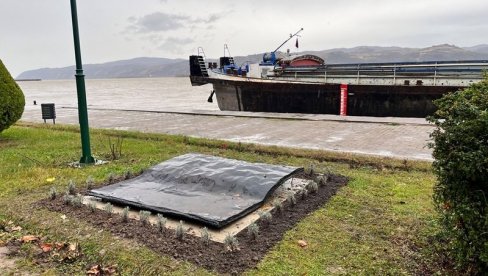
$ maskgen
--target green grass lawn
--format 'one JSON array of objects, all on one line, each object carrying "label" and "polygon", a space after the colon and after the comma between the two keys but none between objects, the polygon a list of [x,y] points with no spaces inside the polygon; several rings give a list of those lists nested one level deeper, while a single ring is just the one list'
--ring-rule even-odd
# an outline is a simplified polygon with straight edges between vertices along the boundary
[{"label": "green grass lawn", "polygon": [[[69,218],[63,219],[62,214],[35,207],[31,204],[48,196],[49,189],[54,185],[58,191],[64,191],[69,180],[73,180],[82,187],[89,176],[93,177],[98,184],[106,180],[110,174],[122,175],[128,170],[136,172],[178,155],[193,152],[209,154],[248,161],[297,166],[307,166],[312,163],[320,171],[329,170],[350,177],[350,182],[332,200],[307,217],[285,235],[284,239],[272,249],[256,268],[246,272],[251,275],[271,275],[388,274],[416,274],[422,272],[432,273],[441,269],[437,264],[438,254],[432,243],[432,237],[436,233],[435,214],[431,200],[435,177],[430,171],[430,164],[422,162],[411,162],[317,151],[289,149],[249,145],[184,137],[103,130],[92,130],[92,151],[96,157],[107,160],[110,156],[109,138],[123,137],[122,157],[105,165],[85,167],[81,169],[69,167],[69,163],[78,160],[80,156],[80,138],[75,127],[21,124],[0,133],[0,220],[11,221],[24,229],[14,234],[0,234],[0,241],[27,234],[39,235],[48,240],[79,242],[84,254],[72,263],[51,261],[41,264],[34,263],[36,253],[25,247],[16,265],[23,270],[49,275],[66,274],[85,274],[87,266],[95,264],[117,264],[122,275],[153,274],[190,275],[213,274],[195,265],[176,260],[169,256],[162,256],[131,240],[121,239],[97,228],[88,222]],[[304,239],[309,245],[305,248],[299,247],[296,241]],[[57,179],[52,184],[46,180],[53,177]]]}]

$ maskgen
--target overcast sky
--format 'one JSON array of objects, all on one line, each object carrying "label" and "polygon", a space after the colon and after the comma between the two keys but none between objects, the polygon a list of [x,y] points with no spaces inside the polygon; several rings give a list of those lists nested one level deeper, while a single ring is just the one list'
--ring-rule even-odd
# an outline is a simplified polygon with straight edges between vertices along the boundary
[{"label": "overcast sky", "polygon": [[[232,55],[244,55],[273,50],[292,33],[303,27],[299,50],[321,50],[340,47],[351,47],[365,45],[417,47],[425,47],[446,43],[462,46],[471,46],[488,43],[488,0],[466,0],[462,1],[446,0],[345,0],[341,1],[317,0],[288,1],[260,0],[232,1],[227,0],[78,0],[78,11],[83,63],[98,63],[144,56],[177,58],[186,58],[197,51],[197,46],[203,46],[207,56],[218,57],[222,55],[224,42],[228,44]],[[74,54],[69,0],[0,0],[0,57],[14,76],[26,70],[48,67],[61,67],[74,64]],[[282,49],[295,47],[293,41]]]}]

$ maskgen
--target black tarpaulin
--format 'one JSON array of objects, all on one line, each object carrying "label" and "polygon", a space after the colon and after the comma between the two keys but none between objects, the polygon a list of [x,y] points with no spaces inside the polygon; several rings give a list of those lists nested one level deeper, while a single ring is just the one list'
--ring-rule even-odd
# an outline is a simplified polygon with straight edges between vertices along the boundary
[{"label": "black tarpaulin", "polygon": [[185,219],[194,220],[213,227],[220,228],[244,216],[260,207],[268,195],[294,173],[303,169],[298,168],[258,163],[253,163],[199,154],[185,154],[161,163],[151,168],[138,177],[90,191],[89,194],[118,204],[127,205]]}]

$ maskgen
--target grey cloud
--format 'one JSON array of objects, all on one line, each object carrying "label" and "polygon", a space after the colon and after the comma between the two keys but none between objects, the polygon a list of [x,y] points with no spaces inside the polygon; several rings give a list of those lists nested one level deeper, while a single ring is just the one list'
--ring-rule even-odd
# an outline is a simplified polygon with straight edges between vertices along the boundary
[{"label": "grey cloud", "polygon": [[181,29],[182,28],[187,27],[191,29],[198,27],[198,24],[210,24],[215,22],[221,19],[223,15],[216,14],[212,14],[206,18],[193,18],[189,16],[185,15],[170,14],[161,12],[156,12],[154,13],[148,14],[139,18],[130,17],[128,20],[130,24],[128,30],[134,31],[138,33],[144,33],[164,31]]},{"label": "grey cloud", "polygon": [[168,37],[164,43],[160,46],[162,47],[166,45],[186,45],[194,42],[195,41],[191,38],[184,38]]},{"label": "grey cloud", "polygon": [[187,52],[183,47],[194,42],[195,41],[191,38],[185,38],[169,37],[165,39],[165,40],[158,48],[165,51],[171,52],[177,54],[181,54]]},{"label": "grey cloud", "polygon": [[212,23],[218,21],[222,16],[217,14],[214,14],[210,15],[208,19],[203,19],[203,22],[206,23]]},{"label": "grey cloud", "polygon": [[135,21],[133,27],[136,31],[141,33],[146,32],[160,31],[173,30],[178,29],[183,27],[184,25],[191,18],[188,16],[176,15],[159,12],[156,12],[151,14],[146,15],[140,18]]}]

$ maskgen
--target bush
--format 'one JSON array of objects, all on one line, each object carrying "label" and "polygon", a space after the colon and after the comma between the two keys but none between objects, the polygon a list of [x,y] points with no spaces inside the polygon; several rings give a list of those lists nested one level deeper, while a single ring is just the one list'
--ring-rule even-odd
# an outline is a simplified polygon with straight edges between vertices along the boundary
[{"label": "bush", "polygon": [[25,100],[23,93],[8,71],[0,59],[0,132],[1,132],[9,127],[21,118],[24,110]]},{"label": "bush", "polygon": [[460,267],[474,274],[484,274],[488,272],[488,207],[487,203],[488,191],[488,78],[486,75],[484,80],[469,87],[462,91],[449,94],[434,102],[438,109],[428,120],[436,125],[436,129],[431,135],[434,142],[430,145],[433,149],[434,162],[433,166],[437,179],[434,192],[434,202],[440,214],[443,233],[448,240],[449,252]]}]

